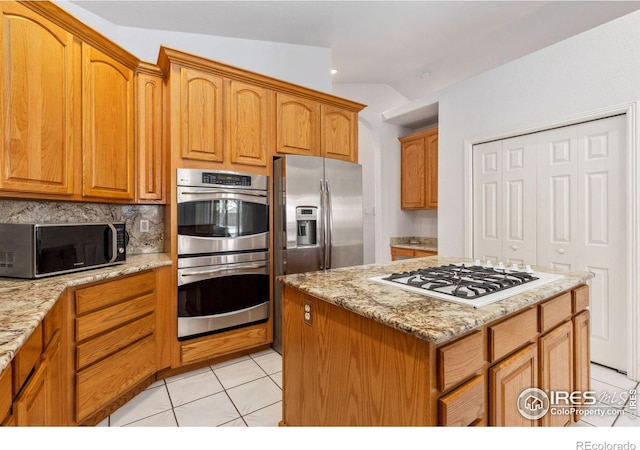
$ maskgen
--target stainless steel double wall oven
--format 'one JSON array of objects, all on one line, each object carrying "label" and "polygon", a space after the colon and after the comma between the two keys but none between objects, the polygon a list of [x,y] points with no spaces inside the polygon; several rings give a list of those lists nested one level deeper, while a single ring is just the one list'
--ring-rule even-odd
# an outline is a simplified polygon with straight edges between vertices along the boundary
[{"label": "stainless steel double wall oven", "polygon": [[178,227],[178,339],[183,340],[265,321],[269,318],[269,176],[235,172],[192,169],[177,169]]}]

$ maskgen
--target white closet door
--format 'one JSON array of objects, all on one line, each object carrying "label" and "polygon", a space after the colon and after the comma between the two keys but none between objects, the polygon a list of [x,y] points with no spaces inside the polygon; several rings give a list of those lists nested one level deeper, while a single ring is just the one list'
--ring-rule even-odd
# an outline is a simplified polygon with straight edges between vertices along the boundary
[{"label": "white closet door", "polygon": [[578,146],[577,127],[566,127],[537,133],[538,143],[537,155],[538,159],[537,170],[538,183],[537,206],[537,264],[558,269],[577,270],[576,263],[579,246],[578,237]]},{"label": "white closet door", "polygon": [[595,276],[590,282],[591,338],[592,361],[621,370],[626,370],[626,271],[625,257],[626,253],[625,180],[624,162],[626,118],[620,116],[539,133],[538,162],[538,265],[563,269],[594,272]]},{"label": "white closet door", "polygon": [[489,260],[496,263],[502,259],[503,235],[502,231],[503,225],[502,178],[502,141],[496,141],[475,145],[473,149],[473,187],[474,229],[474,258],[484,260]]},{"label": "white closet door", "polygon": [[536,136],[531,134],[504,140],[502,146],[503,169],[502,190],[502,202],[504,206],[503,223],[504,236],[501,260],[509,265],[516,263],[521,266],[526,264],[537,265],[536,254],[537,250],[536,225],[536,198],[537,194],[536,165]]}]

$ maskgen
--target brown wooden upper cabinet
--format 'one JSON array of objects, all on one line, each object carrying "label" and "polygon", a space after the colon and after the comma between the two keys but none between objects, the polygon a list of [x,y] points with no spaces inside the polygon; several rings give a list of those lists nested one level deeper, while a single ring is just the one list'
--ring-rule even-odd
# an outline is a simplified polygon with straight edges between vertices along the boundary
[{"label": "brown wooden upper cabinet", "polygon": [[130,200],[134,199],[134,165],[135,155],[133,126],[134,106],[134,72],[111,57],[83,42],[82,49],[83,162],[83,196]]},{"label": "brown wooden upper cabinet", "polygon": [[409,210],[424,209],[436,209],[438,205],[438,129],[437,127],[399,138],[401,145],[401,208]]},{"label": "brown wooden upper cabinet", "polygon": [[315,101],[278,92],[276,96],[277,131],[276,148],[277,152],[283,153],[316,156],[320,155],[320,104]]},{"label": "brown wooden upper cabinet", "polygon": [[137,103],[135,108],[137,117],[136,139],[137,147],[137,173],[138,177],[137,198],[139,203],[163,203],[165,199],[163,135],[163,87],[164,77],[157,66],[141,62],[136,78],[136,97]]},{"label": "brown wooden upper cabinet", "polygon": [[20,4],[3,1],[0,5],[2,13],[0,24],[0,43],[2,113],[3,120],[1,126],[2,146],[0,154],[0,189],[6,191],[51,194],[70,196],[74,191],[74,175],[73,166],[75,139],[79,136],[74,128],[79,110],[79,97],[74,95],[78,56],[73,35]]},{"label": "brown wooden upper cabinet", "polygon": [[[0,196],[9,197],[94,201],[141,202],[163,200],[142,195],[136,200],[136,148],[141,142],[134,133],[139,118],[135,96],[137,92],[135,72],[141,61],[50,2],[1,2],[0,47],[2,66],[2,114],[0,160]],[[138,167],[144,171],[146,185],[162,183],[162,179],[150,182],[148,175],[161,177],[161,171],[147,171],[146,161]],[[162,126],[161,102],[153,114],[154,127]],[[161,130],[153,130],[157,137]]]},{"label": "brown wooden upper cabinet", "polygon": [[357,163],[357,112],[339,107],[323,104],[316,101],[277,92],[277,152],[304,155],[318,156],[349,161]]},{"label": "brown wooden upper cabinet", "polygon": [[322,104],[321,109],[321,156],[353,162],[358,162],[357,145],[357,113],[352,111],[337,107]]},{"label": "brown wooden upper cabinet", "polygon": [[224,162],[223,150],[224,146],[223,137],[223,89],[224,81],[222,77],[216,76],[203,71],[187,67],[180,67],[180,103],[175,107],[179,108],[180,124],[180,155],[185,159],[214,162]]},{"label": "brown wooden upper cabinet", "polygon": [[271,153],[274,117],[272,112],[273,98],[274,93],[270,90],[231,79],[230,84],[230,113],[229,122],[231,163],[267,167],[267,155]]}]

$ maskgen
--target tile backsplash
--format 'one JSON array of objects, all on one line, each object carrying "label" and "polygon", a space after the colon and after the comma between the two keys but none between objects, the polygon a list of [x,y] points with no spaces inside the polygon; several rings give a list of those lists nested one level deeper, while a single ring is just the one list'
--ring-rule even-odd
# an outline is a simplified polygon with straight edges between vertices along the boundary
[{"label": "tile backsplash", "polygon": [[[19,200],[0,200],[0,223],[62,223],[79,222],[124,221],[130,238],[127,248],[127,254],[156,253],[164,251],[164,207],[160,205],[132,205],[68,202]],[[149,232],[140,233],[140,220],[149,220]]]}]

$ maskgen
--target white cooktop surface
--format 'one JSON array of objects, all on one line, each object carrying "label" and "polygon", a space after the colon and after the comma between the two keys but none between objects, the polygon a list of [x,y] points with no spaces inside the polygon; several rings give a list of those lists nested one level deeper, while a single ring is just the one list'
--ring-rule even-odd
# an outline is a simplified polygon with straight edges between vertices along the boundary
[{"label": "white cooktop surface", "polygon": [[[384,280],[392,274],[369,278],[369,280],[401,289],[411,292],[443,300],[471,306],[478,308],[528,291],[561,279],[564,275],[535,271],[530,274],[538,279],[519,285],[507,288],[503,290],[473,299],[468,299],[444,293],[403,284],[410,276],[403,278],[397,278],[397,281]],[[469,267],[473,264],[461,264],[456,265]],[[512,271],[508,270],[503,271],[508,274]]]}]

